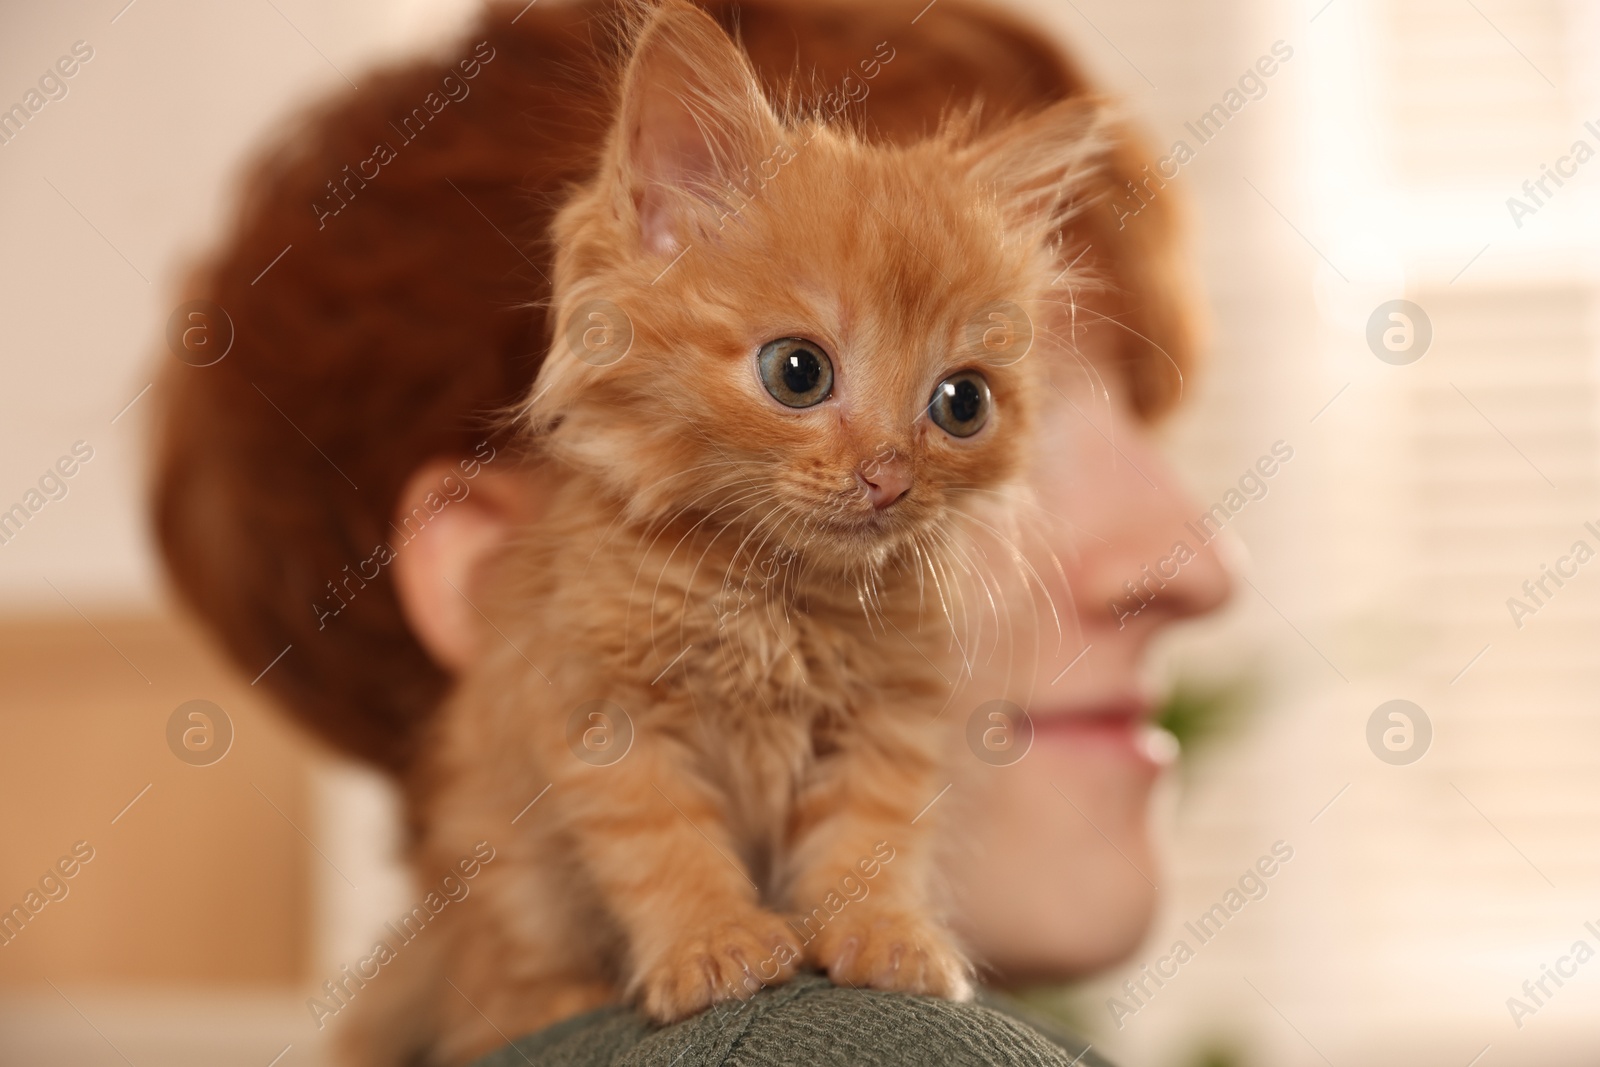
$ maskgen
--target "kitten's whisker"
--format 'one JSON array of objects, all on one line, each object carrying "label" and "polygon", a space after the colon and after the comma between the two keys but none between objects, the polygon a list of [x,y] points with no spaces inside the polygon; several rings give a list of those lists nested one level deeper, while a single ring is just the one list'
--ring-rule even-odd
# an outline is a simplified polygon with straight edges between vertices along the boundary
[{"label": "kitten's whisker", "polygon": [[[1006,650],[1005,684],[1008,690],[1020,667],[1019,662],[1025,651],[1022,645],[1023,636],[1017,625],[1017,613],[1011,610],[1004,592],[1006,586],[1002,585],[1000,612],[996,619],[996,651],[1003,645]],[[1024,573],[1022,584],[1030,610],[1027,616],[1028,620],[1036,624],[1037,603],[1034,598],[1032,589]],[[1038,629],[1036,625],[1031,626],[1033,653],[1028,662],[1037,662],[1039,651]],[[1016,564],[1019,553],[1014,546],[1008,546],[1008,553]],[[1000,584],[1000,576],[994,573],[992,566],[986,570],[994,576],[995,583]],[[1035,672],[1028,672],[1030,695]],[[989,557],[985,553],[984,558],[986,565]],[[990,661],[994,658],[991,652]]]},{"label": "kitten's whisker", "polygon": [[[785,506],[780,500],[763,517],[750,527],[729,556],[728,563],[722,579],[721,588],[725,591],[730,586],[734,568],[739,565],[744,547],[766,522],[774,514]],[[740,611],[743,610],[744,601],[742,594],[749,589],[749,568],[746,564],[740,585]],[[767,538],[764,537],[761,545],[755,550],[755,555],[759,556],[761,547],[765,545]]]},{"label": "kitten's whisker", "polygon": [[1051,608],[1051,613],[1060,634],[1060,621],[1047,585],[1017,543],[995,527],[968,513],[957,511],[956,515],[979,526],[997,539],[1010,551],[1012,558],[1024,575],[1025,580],[1030,579],[1037,584]]},{"label": "kitten's whisker", "polygon": [[[770,676],[772,664],[764,662],[758,665],[757,677],[752,678],[749,669],[748,649],[743,641],[734,642],[733,654],[739,657],[742,676],[750,680],[752,688],[770,714],[776,715],[776,710],[767,702],[763,687],[758,682]],[[731,578],[732,568],[738,563],[745,545],[775,514],[779,514],[787,505],[781,500],[752,526],[730,556],[729,566],[723,580],[724,589]],[[759,557],[761,549],[769,538],[770,533],[756,550],[755,555]],[[748,588],[749,580],[747,567],[742,588]],[[722,646],[726,653],[729,642],[723,640]],[[784,645],[784,650],[793,660],[793,654]],[[743,609],[743,600],[741,596],[741,612]],[[781,638],[778,643],[782,646]]]},{"label": "kitten's whisker", "polygon": [[[714,483],[704,491],[678,507],[666,516],[651,519],[640,525],[637,549],[645,559],[654,548],[657,541],[669,531],[679,518],[694,510],[701,501],[718,494],[732,492],[733,496],[702,516],[701,522],[707,521],[730,502],[740,500],[743,494],[757,490],[756,486],[749,489],[737,489],[721,483]],[[648,545],[644,545],[645,537],[650,535],[652,530],[656,531]]]},{"label": "kitten's whisker", "polygon": [[[962,515],[963,519],[985,528],[989,535],[1000,540],[1013,558],[1031,609],[1026,617],[1036,623],[1031,629],[1032,654],[1028,657],[1023,645],[1024,635],[1017,627],[1017,615],[1006,610],[1000,618],[1002,630],[1009,634],[1006,676],[1008,682],[1020,673],[1027,683],[1027,694],[1030,700],[1040,681],[1037,666],[1043,654],[1043,636],[1037,625],[1039,601],[1034,593],[1033,585],[1037,584],[1051,612],[1057,637],[1057,650],[1064,645],[1064,631],[1054,601],[1036,569],[1032,567],[1020,546],[1011,538],[971,515]],[[1067,585],[1069,599],[1072,592]]]},{"label": "kitten's whisker", "polygon": [[[981,570],[970,556],[955,540],[955,531],[947,527],[937,531],[945,548],[944,557],[953,564],[959,565],[968,576],[976,578],[990,607],[991,612],[998,614],[993,592]],[[967,639],[963,654],[970,678],[972,658],[981,648],[984,618],[982,613],[965,610],[965,603],[967,598],[963,598],[962,621],[965,625]]]},{"label": "kitten's whisker", "polygon": [[[1079,645],[1083,643],[1081,620],[1077,608],[1072,584],[1060,559],[1054,550],[1052,538],[1046,534],[1044,518],[1065,525],[1073,532],[1094,535],[1066,519],[1052,514],[1041,507],[1038,515],[1031,516],[1032,524],[1031,533],[1049,560],[1054,573],[1059,580],[1059,586],[1067,600],[1067,606],[1076,628],[1076,635]],[[1058,638],[1064,643],[1065,633],[1061,626],[1060,615],[1056,608],[1053,597],[1047,589],[1044,594],[1050,598],[1052,609],[1056,614]],[[1075,561],[1079,560],[1080,554],[1075,542],[1069,541],[1068,548]],[[1019,515],[1015,516],[1020,522],[1025,516]],[[1103,538],[1095,538],[1106,544]]]},{"label": "kitten's whisker", "polygon": [[[686,598],[692,594],[696,587],[696,580],[700,566],[723,533],[731,529],[740,518],[761,506],[764,501],[758,500],[747,507],[731,521],[725,524],[714,533],[697,560],[684,584]],[[729,642],[720,635],[721,624],[726,615],[726,593],[729,583],[725,574],[716,603],[719,614],[719,632],[716,643],[719,653],[725,656],[729,654]],[[688,622],[689,613],[687,610],[679,616],[679,640],[686,640],[685,628]],[[751,686],[767,709],[770,715],[774,711],[767,702],[759,686]],[[741,595],[739,612],[743,610],[743,600]],[[730,560],[736,558],[737,548]]]},{"label": "kitten's whisker", "polygon": [[962,565],[967,574],[976,580],[989,609],[988,615],[981,611],[967,611],[964,616],[967,627],[969,659],[976,658],[981,651],[989,617],[995,619],[996,645],[989,653],[987,661],[991,661],[998,648],[1008,620],[1003,589],[998,594],[999,604],[996,603],[999,582],[983,550],[956,526],[946,526],[942,531],[948,557]]},{"label": "kitten's whisker", "polygon": [[[943,575],[946,565],[943,554],[930,552],[930,558],[935,565],[930,572],[939,600],[941,611],[946,621],[951,641],[960,651],[963,664],[970,678],[970,663],[957,631],[957,623],[952,606],[953,590],[953,583],[948,575]],[[930,535],[938,537],[940,531],[930,531]],[[947,591],[946,585],[952,585],[952,591]]]},{"label": "kitten's whisker", "polygon": [[[766,503],[766,499],[772,495],[769,489],[763,494],[764,498],[752,503],[731,520],[718,529],[708,542],[697,559],[684,584],[686,593],[693,590],[698,572],[707,555],[723,533],[733,528],[743,517]],[[723,579],[723,588],[726,588],[738,550],[737,546],[730,558],[729,568]],[[683,636],[683,628],[687,621],[686,616],[680,617],[680,640]],[[741,547],[752,533],[748,530],[740,542]]]},{"label": "kitten's whisker", "polygon": [[[652,619],[655,615],[663,581],[672,560],[685,541],[700,527],[721,511],[759,494],[760,489],[739,490],[732,498],[719,504],[693,524],[679,539],[661,562],[652,593],[650,604]],[[650,557],[650,553],[667,529],[663,527],[642,554],[630,592],[628,617],[630,618],[633,593],[637,588],[639,578]],[[657,650],[653,621],[651,631],[652,651]],[[724,525],[713,536],[713,542],[728,527]],[[686,586],[684,592],[686,599],[690,591]]]},{"label": "kitten's whisker", "polygon": [[[1166,349],[1144,334],[1122,322],[1116,318],[1088,308],[1082,308],[1085,312],[1093,316],[1095,320],[1114,326],[1149,345],[1153,349],[1168,363],[1177,377],[1179,384],[1179,400],[1182,398],[1185,381],[1182,368]],[[1059,301],[1040,300],[1046,303],[1062,303]],[[1074,304],[1075,314],[1080,305]]]},{"label": "kitten's whisker", "polygon": [[914,572],[917,582],[918,599],[917,604],[917,615],[920,625],[925,597],[925,576],[924,569],[926,565],[922,543],[922,532],[914,529],[910,542],[915,561]]},{"label": "kitten's whisker", "polygon": [[[743,491],[716,510],[720,511],[727,507],[749,500],[754,500],[730,519],[717,527],[697,558],[684,585],[686,590],[692,589],[700,566],[711,549],[722,535],[734,529],[741,519],[764,504],[772,491],[763,487]],[[668,558],[670,560],[688,537],[694,533],[705,520],[703,519],[690,528],[674,547]]]},{"label": "kitten's whisker", "polygon": [[[661,519],[648,522],[641,527],[635,550],[639,555],[640,560],[630,592],[630,600],[644,566],[651,559],[657,543],[671,530],[678,519],[691,511],[704,499],[729,490],[724,486],[714,486]],[[671,561],[682,541],[693,533],[697,527],[709,521],[721,510],[733,506],[754,492],[754,490],[740,490],[713,507],[685,532],[663,562],[663,566]],[[651,537],[649,543],[645,544],[646,535]]]},{"label": "kitten's whisker", "polygon": [[[624,508],[619,510],[602,533],[594,549],[591,553],[580,576],[586,575],[589,567],[602,548],[610,542],[615,533],[622,529],[627,519],[627,512]],[[733,467],[738,466],[730,461],[715,461],[698,465],[662,478],[658,484],[663,484],[699,471],[724,467]],[[683,511],[682,507],[673,513],[674,518]],[[693,507],[692,502],[684,507]],[[706,494],[717,491],[713,489]]]},{"label": "kitten's whisker", "polygon": [[1083,354],[1076,341],[1076,327],[1072,328],[1072,334],[1063,339],[1056,330],[1047,326],[1039,329],[1038,336],[1054,342],[1056,348],[1064,354],[1071,362],[1070,366],[1074,367],[1080,371],[1096,397],[1105,399],[1109,403],[1110,392],[1097,364]]}]

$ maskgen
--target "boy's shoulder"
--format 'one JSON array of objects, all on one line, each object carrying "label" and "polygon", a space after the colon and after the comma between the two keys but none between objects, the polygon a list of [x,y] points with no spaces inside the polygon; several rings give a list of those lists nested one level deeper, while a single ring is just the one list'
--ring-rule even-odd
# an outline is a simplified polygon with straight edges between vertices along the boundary
[{"label": "boy's shoulder", "polygon": [[599,1009],[524,1038],[478,1062],[474,1067],[663,1067],[753,1067],[757,1065],[915,1067],[936,1064],[960,1067],[1019,1065],[1046,1067],[1110,1067],[1080,1040],[1052,1031],[1050,1036],[1015,1016],[1008,1002],[959,1003],[895,993],[837,987],[820,975],[803,974],[781,987],[763,989],[747,1001],[726,1003],[674,1026],[657,1028],[623,1005]]}]

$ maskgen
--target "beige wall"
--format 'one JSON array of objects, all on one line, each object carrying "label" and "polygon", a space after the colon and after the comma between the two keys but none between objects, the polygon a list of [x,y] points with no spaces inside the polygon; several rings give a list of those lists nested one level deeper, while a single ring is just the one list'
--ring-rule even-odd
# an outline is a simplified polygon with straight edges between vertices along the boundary
[{"label": "beige wall", "polygon": [[[310,864],[321,862],[295,828],[313,829],[307,786],[311,752],[245,683],[226,670],[190,629],[158,616],[83,618],[73,614],[0,624],[0,684],[4,729],[0,800],[0,907],[10,910],[77,841],[89,842],[94,856],[66,881],[68,896],[48,903],[0,952],[0,985],[112,983],[251,984],[297,982],[307,975],[310,950]],[[223,707],[235,727],[233,744],[221,761],[205,767],[182,763],[166,744],[166,721],[177,706],[200,697]]]}]

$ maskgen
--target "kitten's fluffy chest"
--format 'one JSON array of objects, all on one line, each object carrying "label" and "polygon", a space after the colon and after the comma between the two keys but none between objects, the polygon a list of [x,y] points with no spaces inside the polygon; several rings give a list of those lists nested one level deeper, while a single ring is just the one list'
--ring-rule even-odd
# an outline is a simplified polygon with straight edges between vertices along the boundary
[{"label": "kitten's fluffy chest", "polygon": [[545,606],[546,632],[589,645],[585,659],[601,665],[607,678],[657,697],[680,691],[691,697],[701,718],[779,717],[809,726],[843,720],[886,703],[921,702],[952,673],[935,666],[949,645],[950,623],[944,612],[948,589],[930,593],[909,565],[892,565],[871,577],[823,573],[775,539],[756,545],[738,529],[719,530],[689,519],[668,527],[634,525],[581,477],[566,484],[547,528],[533,535],[546,546],[540,578],[528,592]]},{"label": "kitten's fluffy chest", "polygon": [[771,569],[756,568],[750,580],[700,585],[688,591],[681,627],[688,640],[683,661],[671,671],[698,713],[701,764],[734,801],[730,817],[754,871],[765,873],[769,862],[781,855],[796,798],[840,749],[871,742],[874,733],[902,730],[908,722],[927,726],[946,695],[928,628],[918,631],[914,590],[897,581],[879,582],[876,600],[861,604],[846,579],[773,575]]},{"label": "kitten's fluffy chest", "polygon": [[889,703],[905,702],[908,690],[923,691],[939,674],[927,647],[937,645],[919,617],[919,596],[914,580],[904,571],[883,574],[870,581],[808,571],[804,558],[782,550],[755,557],[716,552],[713,546],[681,587],[682,614],[674,621],[688,648],[684,680],[698,698],[708,699],[738,715],[753,713],[798,721],[815,731],[843,728],[855,717]]},{"label": "kitten's fluffy chest", "polygon": [[531,583],[513,582],[518,603],[543,606],[523,643],[530,648],[558,646],[567,651],[552,673],[563,708],[597,696],[615,700],[644,726],[659,725],[690,746],[703,773],[723,784],[739,822],[749,821],[747,839],[773,839],[798,791],[830,754],[859,742],[857,735],[928,720],[950,695],[944,680],[957,672],[936,666],[948,643],[949,623],[925,602],[914,575],[906,569],[881,575],[869,585],[810,569],[803,557],[770,546],[740,551],[742,534],[685,525],[668,530],[633,527],[602,495],[576,478],[566,485],[542,528],[530,540]]}]

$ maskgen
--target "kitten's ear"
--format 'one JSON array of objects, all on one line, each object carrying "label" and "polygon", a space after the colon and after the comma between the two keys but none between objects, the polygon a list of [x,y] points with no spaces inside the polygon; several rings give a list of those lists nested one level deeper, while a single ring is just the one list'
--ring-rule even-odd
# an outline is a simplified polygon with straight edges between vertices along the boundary
[{"label": "kitten's ear", "polygon": [[1096,101],[1081,99],[1064,100],[975,142],[968,148],[973,176],[993,190],[1001,211],[1016,227],[1046,234],[1055,230],[1086,207],[1102,181],[1108,158],[1117,143],[1116,122],[1106,108]]},{"label": "kitten's ear", "polygon": [[669,0],[652,15],[641,31],[625,73],[618,127],[613,131],[623,190],[631,201],[642,245],[653,252],[673,254],[690,242],[697,217],[706,215],[706,206],[723,203],[733,182],[780,139],[781,129],[745,56],[705,12],[688,4]]}]

